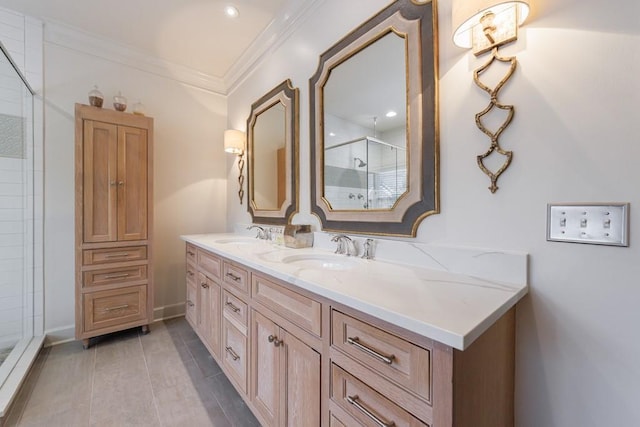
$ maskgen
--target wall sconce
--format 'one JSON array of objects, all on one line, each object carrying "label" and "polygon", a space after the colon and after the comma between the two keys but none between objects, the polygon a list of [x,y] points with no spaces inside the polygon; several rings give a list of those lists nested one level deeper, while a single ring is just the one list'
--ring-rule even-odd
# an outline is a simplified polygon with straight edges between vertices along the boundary
[{"label": "wall sconce", "polygon": [[[470,48],[477,57],[491,50],[491,57],[486,63],[474,71],[474,83],[490,95],[490,101],[487,107],[475,116],[476,126],[491,139],[491,145],[486,152],[477,156],[477,162],[479,167],[491,180],[490,192],[494,193],[498,190],[497,179],[509,166],[513,156],[513,152],[502,149],[499,144],[499,137],[513,119],[514,111],[514,106],[501,104],[498,100],[498,93],[513,74],[517,63],[515,57],[501,57],[498,53],[498,48],[503,45],[517,40],[517,29],[527,18],[529,11],[529,0],[453,0],[452,15],[454,32],[453,41],[458,47]],[[492,88],[481,82],[480,77],[495,61],[503,62],[509,65],[507,72],[501,80]],[[483,124],[482,118],[495,108],[507,111],[507,117],[497,130],[492,131]],[[483,161],[494,152],[505,157],[504,162],[498,170],[493,172],[486,167]]]},{"label": "wall sconce", "polygon": [[238,160],[239,178],[238,176],[239,189],[238,193],[241,205],[243,203],[244,189],[244,175],[243,177],[244,159],[246,137],[244,132],[237,130],[230,129],[224,131],[224,146],[225,152],[235,154],[238,156]]}]

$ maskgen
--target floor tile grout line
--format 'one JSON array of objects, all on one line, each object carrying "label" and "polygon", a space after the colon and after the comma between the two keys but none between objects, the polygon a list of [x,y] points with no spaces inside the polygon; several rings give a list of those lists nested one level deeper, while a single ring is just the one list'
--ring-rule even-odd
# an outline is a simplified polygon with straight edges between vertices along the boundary
[{"label": "floor tile grout line", "polygon": [[[95,376],[97,361],[97,352],[99,344],[96,343],[93,350],[93,360],[91,372],[91,390],[89,402],[89,418],[87,421],[87,425],[91,425],[92,414],[94,397],[95,380]],[[84,348],[83,351],[87,351]]]},{"label": "floor tile grout line", "polygon": [[149,382],[149,387],[151,391],[154,406],[157,418],[160,424],[160,425],[164,425],[163,421],[160,416],[156,394],[152,383],[149,369],[147,361],[147,356],[144,350],[144,345],[143,347],[140,332],[137,337],[140,347],[145,367],[145,370],[147,374],[147,378]]}]

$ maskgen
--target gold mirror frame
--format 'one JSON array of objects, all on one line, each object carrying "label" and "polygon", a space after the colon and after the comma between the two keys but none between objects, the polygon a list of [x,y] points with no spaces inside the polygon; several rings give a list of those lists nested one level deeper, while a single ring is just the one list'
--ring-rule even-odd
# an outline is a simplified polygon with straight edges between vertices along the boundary
[{"label": "gold mirror frame", "polygon": [[[299,166],[298,162],[299,150],[299,89],[293,87],[291,81],[287,79],[252,104],[250,116],[247,121],[248,201],[248,210],[254,222],[268,224],[287,224],[298,210]],[[254,128],[259,115],[279,104],[284,105],[285,117],[284,123],[285,133],[285,159],[284,164],[286,189],[284,202],[276,209],[265,209],[258,206],[255,201],[255,194],[254,171],[256,163],[261,160],[255,158],[255,137]]]},{"label": "gold mirror frame", "polygon": [[[368,234],[406,236],[415,237],[419,223],[429,215],[439,213],[439,142],[438,119],[437,14],[435,0],[420,1],[398,0],[361,25],[321,55],[317,71],[310,80],[311,194],[312,211],[321,221],[323,230]],[[405,39],[407,87],[407,147],[409,155],[407,192],[397,201],[393,209],[380,210],[334,210],[324,195],[324,110],[323,89],[330,76],[332,70],[392,31]]]}]

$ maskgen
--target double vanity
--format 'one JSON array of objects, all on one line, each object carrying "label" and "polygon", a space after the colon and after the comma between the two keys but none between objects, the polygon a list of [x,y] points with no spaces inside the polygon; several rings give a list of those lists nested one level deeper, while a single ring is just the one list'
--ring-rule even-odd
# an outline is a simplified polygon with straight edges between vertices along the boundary
[{"label": "double vanity", "polygon": [[263,426],[513,426],[515,318],[515,303],[527,293],[526,277],[527,261],[525,254],[486,252],[463,249],[429,247],[425,245],[385,240],[376,241],[376,260],[333,254],[329,235],[316,232],[314,248],[291,249],[251,237],[234,234],[183,235],[186,245],[187,319]]}]

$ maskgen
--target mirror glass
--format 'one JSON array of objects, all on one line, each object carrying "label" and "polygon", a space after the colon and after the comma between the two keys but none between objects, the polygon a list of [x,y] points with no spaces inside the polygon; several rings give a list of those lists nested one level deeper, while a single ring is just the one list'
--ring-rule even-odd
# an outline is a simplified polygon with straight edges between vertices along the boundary
[{"label": "mirror glass", "polygon": [[252,216],[254,222],[268,224],[286,224],[298,208],[298,89],[293,87],[290,80],[286,80],[252,104],[250,116],[247,121],[247,136],[249,196],[248,209]]},{"label": "mirror glass", "polygon": [[285,163],[286,135],[285,106],[280,102],[278,102],[257,116],[253,130],[254,146],[253,157],[260,160],[254,163],[253,173],[254,187],[253,201],[257,209],[278,210],[284,202],[286,195],[286,167]]},{"label": "mirror glass", "polygon": [[435,8],[432,1],[397,0],[343,38],[321,55],[317,71],[310,80],[311,194],[312,212],[321,220],[323,230],[384,235],[415,236],[420,222],[428,216],[439,212],[437,101],[437,32]]},{"label": "mirror glass", "polygon": [[[333,69],[323,89],[324,102],[324,196],[333,210],[392,209],[397,201],[407,190],[407,172],[406,83],[405,38],[395,33],[390,32]],[[344,96],[355,93],[359,96]]]}]

